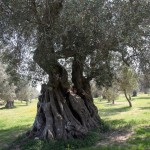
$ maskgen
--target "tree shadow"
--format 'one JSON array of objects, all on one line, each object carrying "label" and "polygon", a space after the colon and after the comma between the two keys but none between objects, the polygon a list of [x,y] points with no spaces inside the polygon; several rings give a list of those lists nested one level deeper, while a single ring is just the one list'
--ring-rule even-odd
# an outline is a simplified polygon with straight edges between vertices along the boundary
[{"label": "tree shadow", "polygon": [[145,99],[150,100],[150,96],[148,97],[138,97],[134,99]]},{"label": "tree shadow", "polygon": [[150,147],[150,126],[146,126],[142,127],[138,129],[137,130],[133,136],[129,139],[129,143],[132,144],[137,144],[141,146],[142,147],[144,148],[142,149],[146,149]]},{"label": "tree shadow", "polygon": [[149,126],[145,126],[140,128],[136,131],[136,134],[141,135],[146,134],[147,136],[148,134],[150,138],[150,124]]},{"label": "tree shadow", "polygon": [[28,130],[31,125],[29,124],[27,125],[17,126],[7,129],[1,129],[0,132],[0,142],[1,148],[5,148],[5,146],[9,146],[13,141],[14,140],[20,135],[24,133]]},{"label": "tree shadow", "polygon": [[25,105],[18,104],[20,105],[15,106],[12,108],[7,108],[4,106],[0,108],[0,110],[9,110],[18,108],[22,106],[23,107],[28,106],[30,105],[23,104]]},{"label": "tree shadow", "polygon": [[1,107],[0,110],[11,110],[17,108],[17,106],[11,107],[13,108],[8,108],[4,106],[5,107]]},{"label": "tree shadow", "polygon": [[114,127],[115,130],[120,131],[125,131],[126,130],[127,131],[128,130],[137,124],[137,122],[133,120],[127,121],[126,121],[123,119],[116,119],[114,120],[110,120],[106,121],[110,126],[111,124],[112,130]]},{"label": "tree shadow", "polygon": [[16,106],[12,107],[13,108],[8,108],[4,106],[0,108],[0,110],[11,110],[17,108]]},{"label": "tree shadow", "polygon": [[[4,106],[0,108],[0,110],[9,109]],[[13,109],[12,107],[11,109]]]},{"label": "tree shadow", "polygon": [[119,113],[128,111],[132,109],[131,107],[124,107],[120,108],[113,108],[109,109],[111,108],[106,109],[108,108],[102,109],[98,109],[98,113],[103,116],[107,116],[119,114]]},{"label": "tree shadow", "polygon": [[139,107],[139,109],[143,110],[147,109],[150,110],[150,107]]}]

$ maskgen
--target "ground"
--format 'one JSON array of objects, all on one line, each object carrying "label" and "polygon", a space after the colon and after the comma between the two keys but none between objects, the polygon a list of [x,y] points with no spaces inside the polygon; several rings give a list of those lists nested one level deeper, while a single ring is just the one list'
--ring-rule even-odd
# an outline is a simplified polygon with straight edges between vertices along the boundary
[{"label": "ground", "polygon": [[37,100],[33,100],[31,104],[28,105],[30,106],[26,106],[26,102],[15,101],[15,108],[11,109],[5,109],[4,106],[0,106],[0,149],[4,147],[6,147],[17,137],[28,130],[31,126],[33,123],[36,113],[36,106]]},{"label": "ground", "polygon": [[[104,100],[100,101],[99,99],[95,99],[95,103],[99,110],[99,113],[102,119],[110,126],[108,131],[104,133],[100,133],[100,139],[97,144],[92,147],[83,148],[82,150],[125,150],[150,150],[150,96],[145,94],[141,94],[137,97],[133,98],[132,102],[133,106],[132,108],[128,108],[128,103],[123,96],[120,96],[118,100],[116,100],[115,105],[113,105]],[[36,106],[37,100],[33,100],[31,104],[27,107],[25,102],[23,103],[16,101],[15,104],[16,108],[10,109],[9,110],[5,109],[1,106],[0,109],[0,145],[1,145],[0,149],[6,149],[17,137],[19,135],[27,131],[31,126],[33,122],[36,112]]]}]

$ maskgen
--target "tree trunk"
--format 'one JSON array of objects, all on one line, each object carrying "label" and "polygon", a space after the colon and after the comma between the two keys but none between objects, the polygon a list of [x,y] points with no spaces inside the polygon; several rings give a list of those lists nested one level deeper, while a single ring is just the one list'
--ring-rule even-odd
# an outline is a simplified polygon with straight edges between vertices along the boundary
[{"label": "tree trunk", "polygon": [[112,100],[112,104],[115,104],[115,100]]},{"label": "tree trunk", "polygon": [[129,107],[132,107],[131,98],[130,94],[128,98],[128,96],[126,90],[124,90],[124,94],[129,104]]},{"label": "tree trunk", "polygon": [[5,107],[9,109],[14,107],[14,100],[8,100],[5,106]]},{"label": "tree trunk", "polygon": [[95,105],[94,106],[91,90],[90,81],[86,78],[83,76],[83,70],[85,69],[83,69],[85,58],[81,57],[76,58],[75,56],[74,59],[72,66],[72,81],[77,91],[77,94],[83,99],[85,104],[88,109],[88,110],[90,113],[90,114],[96,122],[100,122],[100,118],[98,114],[98,111]]},{"label": "tree trunk", "polygon": [[[80,67],[77,60],[74,59],[72,71],[72,80],[74,85],[77,90],[77,94],[73,92],[75,91],[71,91],[66,70],[58,63],[57,59],[58,59],[53,46],[53,42],[52,38],[53,34],[53,30],[51,30],[55,22],[58,17],[63,4],[63,0],[59,1],[55,1],[51,3],[51,7],[46,7],[45,13],[42,18],[43,23],[39,23],[38,29],[38,39],[37,41],[38,45],[36,50],[34,54],[34,60],[49,76],[49,83],[46,85],[42,85],[41,95],[39,96],[39,100],[37,106],[37,112],[35,120],[33,126],[31,130],[28,134],[30,136],[37,137],[41,139],[63,139],[76,138],[84,136],[88,133],[88,131],[97,127],[100,123],[100,119],[98,115],[98,111],[93,102],[91,94],[89,81],[83,77],[83,63]],[[37,21],[41,22],[39,19]]]},{"label": "tree trunk", "polygon": [[26,102],[26,106],[30,105],[29,104],[29,100],[25,100]]},{"label": "tree trunk", "polygon": [[81,93],[74,93],[69,89],[68,82],[68,76],[66,71],[63,67],[59,65],[58,64],[56,68],[50,73],[49,74],[49,82],[47,85],[43,83],[41,90],[41,94],[39,97],[39,101],[37,105],[37,113],[32,129],[28,134],[30,136],[37,137],[40,139],[65,139],[76,138],[85,136],[88,132],[90,130],[95,128],[99,126],[100,120],[98,114],[97,108],[94,106],[92,98],[90,94],[92,93],[88,93],[85,94]]},{"label": "tree trunk", "polygon": [[132,96],[132,97],[136,97],[137,96],[137,92],[138,91],[134,90]]}]

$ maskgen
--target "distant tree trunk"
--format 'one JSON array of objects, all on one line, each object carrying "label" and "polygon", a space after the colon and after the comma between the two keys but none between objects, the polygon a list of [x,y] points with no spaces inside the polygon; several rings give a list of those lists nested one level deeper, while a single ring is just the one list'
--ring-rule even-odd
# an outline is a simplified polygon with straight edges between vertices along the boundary
[{"label": "distant tree trunk", "polygon": [[137,95],[137,91],[135,90],[134,89],[132,97],[136,97]]},{"label": "distant tree trunk", "polygon": [[107,99],[107,103],[110,103],[111,100],[109,99]]},{"label": "distant tree trunk", "polygon": [[25,100],[26,102],[26,106],[30,105],[29,104],[29,100]]},{"label": "distant tree trunk", "polygon": [[131,98],[130,94],[128,98],[128,96],[126,90],[124,90],[124,94],[129,104],[129,107],[132,107]]},{"label": "distant tree trunk", "polygon": [[104,95],[101,96],[103,97],[101,98],[106,99],[106,96]]},{"label": "distant tree trunk", "polygon": [[115,100],[112,100],[112,104],[116,103],[115,102]]},{"label": "distant tree trunk", "polygon": [[14,100],[8,100],[6,103],[5,107],[9,109],[14,107]]}]

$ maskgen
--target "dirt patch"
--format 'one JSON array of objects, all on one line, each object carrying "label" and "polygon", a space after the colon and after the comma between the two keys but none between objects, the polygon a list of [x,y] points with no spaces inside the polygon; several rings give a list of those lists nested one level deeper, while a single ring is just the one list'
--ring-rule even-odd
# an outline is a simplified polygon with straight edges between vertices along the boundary
[{"label": "dirt patch", "polygon": [[[126,106],[127,105],[128,107],[128,102],[119,102],[115,101],[114,105],[120,105],[124,104]],[[113,104],[112,103],[112,105],[113,105]]]},{"label": "dirt patch", "polygon": [[132,131],[124,131],[120,130],[122,131],[116,131],[105,134],[101,134],[101,137],[103,137],[103,139],[97,143],[96,147],[99,146],[103,146],[115,144],[126,143],[126,141],[135,133]]}]

